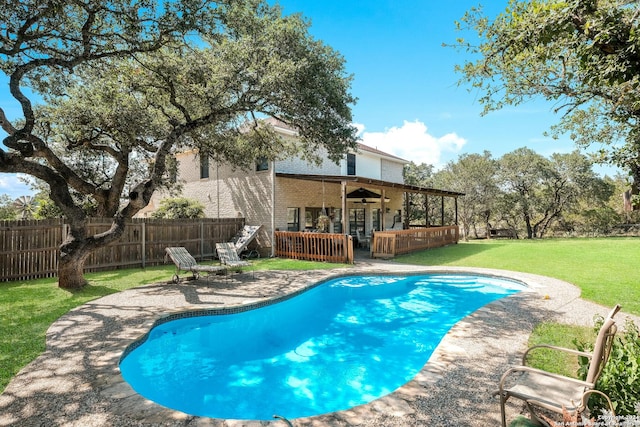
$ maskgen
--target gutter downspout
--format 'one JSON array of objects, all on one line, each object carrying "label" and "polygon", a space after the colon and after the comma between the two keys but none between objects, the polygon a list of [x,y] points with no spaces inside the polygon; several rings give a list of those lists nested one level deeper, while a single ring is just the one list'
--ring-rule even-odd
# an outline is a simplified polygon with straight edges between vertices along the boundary
[{"label": "gutter downspout", "polygon": [[275,182],[276,178],[275,169],[276,164],[274,159],[271,163],[271,225],[271,258],[275,257],[275,235],[276,213],[275,211],[276,207],[276,187]]}]

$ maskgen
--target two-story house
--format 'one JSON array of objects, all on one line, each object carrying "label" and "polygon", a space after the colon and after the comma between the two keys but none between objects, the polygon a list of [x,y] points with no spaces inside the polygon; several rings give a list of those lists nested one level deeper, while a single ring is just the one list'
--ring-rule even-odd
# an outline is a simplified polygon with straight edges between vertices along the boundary
[{"label": "two-story house", "polygon": [[[403,168],[408,161],[360,143],[357,151],[350,153],[338,164],[326,159],[319,165],[311,164],[299,158],[259,162],[250,170],[235,169],[225,164],[219,164],[209,158],[199,156],[197,151],[183,152],[176,157],[179,163],[178,177],[183,183],[182,196],[200,201],[205,207],[206,217],[244,217],[249,225],[264,225],[259,241],[264,252],[269,253],[274,231],[296,231],[315,230],[319,228],[318,217],[329,217],[328,232],[367,235],[376,230],[402,229],[406,218],[407,203],[405,193],[410,192],[457,198],[460,193],[410,186],[403,184]],[[287,137],[295,137],[295,131],[277,122],[271,122],[276,131]],[[155,194],[148,210],[153,210],[164,195]]]}]

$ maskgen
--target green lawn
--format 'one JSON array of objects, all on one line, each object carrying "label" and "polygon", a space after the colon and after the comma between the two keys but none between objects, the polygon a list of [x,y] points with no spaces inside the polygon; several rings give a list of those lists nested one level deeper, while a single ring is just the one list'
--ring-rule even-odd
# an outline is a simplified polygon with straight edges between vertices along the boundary
[{"label": "green lawn", "polygon": [[640,261],[640,238],[617,238],[522,240],[485,240],[462,243],[439,249],[422,252],[395,258],[397,262],[424,265],[462,266],[494,268],[538,274],[557,278],[574,284],[582,289],[582,298],[608,306],[621,303],[624,312],[640,315],[640,276],[637,271]]},{"label": "green lawn", "polygon": [[[637,274],[637,266],[640,259],[640,238],[605,238],[599,239],[560,239],[533,241],[496,240],[465,243],[396,258],[396,262],[429,265],[469,266],[503,269],[533,273],[555,277],[573,283],[582,289],[584,298],[609,306],[621,302],[624,312],[640,314],[640,279]],[[71,309],[93,299],[140,285],[170,280],[174,271],[173,264],[143,269],[133,269],[87,274],[90,285],[79,291],[71,292],[59,289],[54,278],[21,282],[0,283],[0,393],[15,374],[44,350],[46,329],[59,317]],[[300,269],[333,268],[343,265],[275,259],[252,260],[256,269]],[[542,341],[549,335],[552,339],[557,327],[550,324],[548,333],[543,327]],[[566,332],[560,332],[559,338],[574,336]],[[555,342],[561,346],[567,343]]]},{"label": "green lawn", "polygon": [[[525,272],[554,277],[574,284],[582,289],[582,298],[610,307],[620,302],[624,312],[640,315],[640,277],[637,272],[640,255],[640,238],[590,238],[585,239],[511,240],[487,240],[462,243],[444,248],[398,257],[396,261],[413,264],[482,267]],[[529,339],[530,346],[543,343],[574,349],[573,339],[589,343],[596,337],[593,328],[545,322],[535,328]],[[577,358],[560,352],[542,350],[533,353],[529,363],[533,366],[549,371],[576,377],[578,365]]]},{"label": "green lawn", "polygon": [[[45,348],[45,333],[49,326],[58,318],[70,310],[90,300],[141,285],[171,280],[175,270],[172,264],[142,269],[129,269],[85,274],[90,284],[81,290],[73,292],[59,289],[55,278],[16,282],[0,283],[0,392],[2,392],[10,380],[20,369],[38,356]],[[283,270],[326,269],[342,265],[315,262],[275,259],[258,259],[252,261],[256,270],[276,269]],[[180,277],[189,277],[189,273],[182,273]]]}]

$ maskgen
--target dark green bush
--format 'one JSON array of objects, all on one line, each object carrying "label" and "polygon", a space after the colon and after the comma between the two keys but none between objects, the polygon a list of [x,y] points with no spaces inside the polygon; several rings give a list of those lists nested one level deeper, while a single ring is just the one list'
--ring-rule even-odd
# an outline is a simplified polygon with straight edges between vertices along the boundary
[{"label": "dark green bush", "polygon": [[176,219],[204,218],[204,206],[199,201],[186,198],[171,198],[169,199],[165,199],[160,202],[160,206],[152,215],[153,218]]},{"label": "dark green bush", "polygon": [[[610,356],[596,384],[596,389],[608,395],[613,404],[616,415],[622,416],[631,415],[637,415],[640,408],[640,333],[633,320],[627,319],[624,328],[620,328],[614,340]],[[593,414],[601,414],[609,409],[607,401],[603,397],[593,394],[589,402],[589,407]],[[580,358],[578,376],[584,380],[588,370],[589,359]],[[592,351],[594,344],[574,341],[574,343],[579,350]],[[603,318],[597,318],[595,322],[596,332],[603,323]]]}]

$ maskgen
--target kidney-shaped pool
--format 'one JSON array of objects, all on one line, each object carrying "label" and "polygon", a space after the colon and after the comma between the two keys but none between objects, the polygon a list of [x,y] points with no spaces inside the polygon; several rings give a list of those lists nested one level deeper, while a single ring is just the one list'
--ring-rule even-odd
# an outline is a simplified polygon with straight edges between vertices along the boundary
[{"label": "kidney-shaped pool", "polygon": [[364,404],[388,394],[409,381],[421,370],[447,331],[461,319],[490,302],[523,289],[524,284],[501,278],[473,275],[430,274],[399,276],[349,276],[332,279],[296,296],[277,303],[246,311],[209,315],[204,312],[182,313],[183,317],[156,325],[140,340],[129,347],[119,363],[123,377],[139,394],[159,404],[193,415],[217,418],[267,420],[278,414],[290,419],[333,412]]}]

